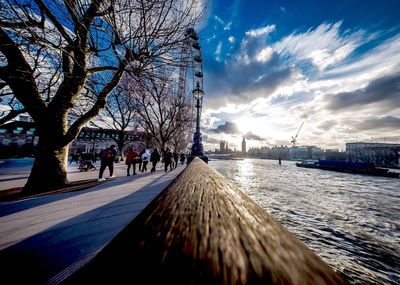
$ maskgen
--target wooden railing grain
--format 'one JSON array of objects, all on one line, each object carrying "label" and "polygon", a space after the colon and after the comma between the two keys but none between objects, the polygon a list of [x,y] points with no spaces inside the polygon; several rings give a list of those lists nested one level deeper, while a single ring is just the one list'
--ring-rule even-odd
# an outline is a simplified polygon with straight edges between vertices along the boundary
[{"label": "wooden railing grain", "polygon": [[243,284],[345,284],[341,277],[309,249],[249,198],[219,174],[199,159],[195,159],[190,164],[170,186],[164,191],[106,247],[89,263],[65,281],[65,284]]}]

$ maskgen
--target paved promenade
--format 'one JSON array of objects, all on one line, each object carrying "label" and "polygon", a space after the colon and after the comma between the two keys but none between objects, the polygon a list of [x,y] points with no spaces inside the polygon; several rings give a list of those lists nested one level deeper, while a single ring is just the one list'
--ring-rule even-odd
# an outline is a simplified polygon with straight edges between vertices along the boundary
[{"label": "paved promenade", "polygon": [[[29,159],[22,159],[18,160],[14,160],[10,163],[8,163],[10,167],[2,165],[0,160],[0,191],[16,187],[23,187],[28,179],[32,165],[33,160]],[[76,181],[90,179],[94,179],[98,177],[100,165],[99,160],[96,164],[97,169],[92,171],[82,172],[78,170],[78,166],[75,162],[68,166],[67,172],[69,181]],[[122,176],[126,176],[126,171],[127,167],[124,162],[114,163],[114,173],[118,177]],[[107,168],[104,173],[104,177],[106,177],[110,174]],[[162,168],[159,162],[157,169],[161,169]],[[151,167],[148,166],[149,170]]]},{"label": "paved promenade", "polygon": [[[106,181],[95,187],[80,191],[48,195],[23,200],[0,203],[0,264],[2,271],[2,284],[58,284],[68,274],[77,269],[88,261],[107,244],[155,198],[186,167],[179,165],[177,169],[167,172],[159,170],[155,173],[142,173],[132,176],[122,176]],[[121,175],[126,168],[121,165],[116,173]],[[96,176],[99,171],[93,171],[85,174]]]}]

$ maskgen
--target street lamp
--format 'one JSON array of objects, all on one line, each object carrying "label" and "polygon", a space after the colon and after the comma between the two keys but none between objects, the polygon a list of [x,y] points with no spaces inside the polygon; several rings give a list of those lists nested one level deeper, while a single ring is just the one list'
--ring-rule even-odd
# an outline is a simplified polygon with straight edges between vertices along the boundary
[{"label": "street lamp", "polygon": [[197,156],[204,160],[206,162],[209,160],[205,156],[204,157],[202,140],[200,130],[200,113],[201,101],[204,95],[203,91],[200,87],[199,81],[197,81],[196,88],[192,91],[193,95],[196,100],[196,107],[197,111],[196,122],[196,129],[193,138],[193,144],[191,150],[191,158],[190,160]]},{"label": "street lamp", "polygon": [[201,100],[204,95],[204,93],[202,89],[200,88],[199,81],[197,81],[196,88],[192,91],[193,95],[197,100]]},{"label": "street lamp", "polygon": [[188,39],[187,43],[193,48],[195,49],[194,55],[192,59],[193,61],[194,76],[198,78],[202,81],[196,81],[196,86],[192,92],[194,99],[196,99],[196,106],[197,112],[196,123],[196,127],[195,132],[193,136],[193,143],[191,149],[191,155],[187,158],[187,163],[189,163],[196,157],[200,158],[207,163],[209,159],[204,155],[203,148],[202,139],[200,131],[200,109],[202,105],[202,100],[204,93],[202,89],[203,85],[203,73],[202,64],[201,49],[198,36],[196,32],[192,27],[186,31],[186,35]]}]

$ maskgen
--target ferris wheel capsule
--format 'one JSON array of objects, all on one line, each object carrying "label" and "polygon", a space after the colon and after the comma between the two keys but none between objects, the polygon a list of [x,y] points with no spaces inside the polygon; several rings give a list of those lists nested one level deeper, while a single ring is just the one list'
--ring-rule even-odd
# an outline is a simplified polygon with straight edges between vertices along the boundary
[{"label": "ferris wheel capsule", "polygon": [[197,42],[195,42],[192,44],[193,48],[194,48],[198,50],[200,50],[200,48],[201,48],[199,43]]}]

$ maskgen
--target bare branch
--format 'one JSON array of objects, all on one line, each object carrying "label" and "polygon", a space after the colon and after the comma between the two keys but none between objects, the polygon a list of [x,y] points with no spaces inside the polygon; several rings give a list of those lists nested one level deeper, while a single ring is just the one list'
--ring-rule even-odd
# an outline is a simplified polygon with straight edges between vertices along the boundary
[{"label": "bare branch", "polygon": [[2,125],[16,117],[21,114],[26,112],[26,109],[20,109],[18,110],[12,110],[5,116],[1,118],[0,119],[0,125]]},{"label": "bare branch", "polygon": [[[8,84],[4,82],[0,82],[0,90],[1,90],[8,85]],[[1,72],[1,67],[0,69],[0,74]],[[1,75],[0,77],[1,79]]]},{"label": "bare branch", "polygon": [[103,67],[98,67],[90,68],[86,71],[90,74],[92,74],[98,72],[110,70],[114,70],[114,71],[118,70],[118,68],[114,66],[101,66]]},{"label": "bare branch", "polygon": [[47,7],[41,0],[35,0],[35,2],[43,13],[47,16],[68,43],[72,45],[73,41],[72,39],[66,31],[63,25],[58,21],[56,17]]},{"label": "bare branch", "polygon": [[[25,107],[27,111],[29,111],[32,117],[36,120],[40,120],[40,116],[46,111],[46,107],[38,92],[37,86],[33,77],[33,72],[26,60],[23,54],[16,43],[12,40],[2,28],[0,28],[0,51],[7,57],[8,63],[7,67],[2,67],[0,73],[0,77],[7,83],[18,99]],[[9,73],[7,75],[3,74],[5,70]]]}]

